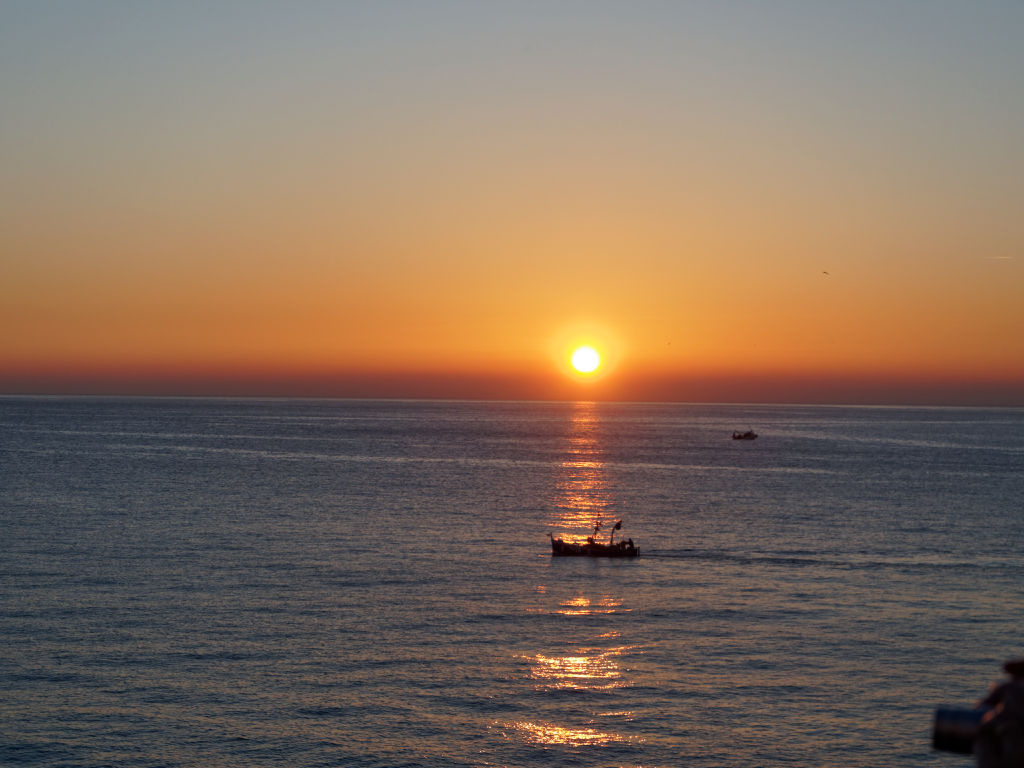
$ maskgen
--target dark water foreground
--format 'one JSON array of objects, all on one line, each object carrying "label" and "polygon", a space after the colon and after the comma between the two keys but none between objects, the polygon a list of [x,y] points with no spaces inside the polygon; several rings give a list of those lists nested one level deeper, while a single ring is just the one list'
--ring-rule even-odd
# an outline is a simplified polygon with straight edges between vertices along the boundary
[{"label": "dark water foreground", "polygon": [[[5,399],[0,410],[0,766],[140,766],[967,766],[970,759],[930,751],[929,730],[935,705],[968,703],[982,694],[1006,657],[1024,654],[1024,410],[976,410],[327,401]],[[595,519],[619,519],[644,552],[637,561],[550,558],[546,534],[583,535]],[[757,441],[731,441],[732,430],[754,427]]]}]

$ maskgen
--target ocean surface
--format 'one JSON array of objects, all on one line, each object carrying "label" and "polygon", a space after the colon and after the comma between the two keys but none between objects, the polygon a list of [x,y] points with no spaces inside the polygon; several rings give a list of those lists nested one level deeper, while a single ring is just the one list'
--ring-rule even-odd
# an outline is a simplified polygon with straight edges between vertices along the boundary
[{"label": "ocean surface", "polygon": [[[969,766],[972,759],[931,750],[930,733],[936,705],[970,705],[999,677],[1001,662],[1024,651],[1024,410],[471,402],[46,398],[0,398],[0,766],[234,767],[565,766]],[[579,537],[619,519],[642,553],[636,561],[551,557],[548,535]],[[760,438],[734,442],[732,431],[753,428]]]}]

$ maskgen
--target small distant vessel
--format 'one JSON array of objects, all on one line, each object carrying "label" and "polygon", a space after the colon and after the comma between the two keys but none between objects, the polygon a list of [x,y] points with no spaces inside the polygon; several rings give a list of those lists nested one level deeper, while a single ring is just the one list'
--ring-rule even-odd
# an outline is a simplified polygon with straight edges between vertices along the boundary
[{"label": "small distant vessel", "polygon": [[732,439],[737,440],[754,440],[759,436],[752,430],[748,430],[745,432],[734,431],[732,435]]},{"label": "small distant vessel", "polygon": [[621,529],[623,521],[619,520],[612,528],[611,536],[607,544],[597,542],[595,538],[602,525],[599,521],[595,524],[594,533],[583,543],[567,542],[562,539],[556,539],[549,533],[553,556],[621,557],[635,557],[639,556],[639,550],[631,539],[624,541],[614,542],[615,531]]}]

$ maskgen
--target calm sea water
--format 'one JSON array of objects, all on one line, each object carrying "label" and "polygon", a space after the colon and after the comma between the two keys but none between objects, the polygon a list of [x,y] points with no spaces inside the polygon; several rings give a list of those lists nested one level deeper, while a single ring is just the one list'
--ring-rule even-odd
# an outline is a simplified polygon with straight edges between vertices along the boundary
[{"label": "calm sea water", "polygon": [[[984,692],[1006,657],[1024,654],[1024,410],[909,409],[608,404],[1,398],[0,423],[0,764],[40,766],[825,766],[958,766],[971,760],[930,750],[931,717],[937,704],[968,704]],[[551,557],[547,534],[584,536],[595,520],[620,520],[643,554],[633,562]],[[758,430],[756,442],[732,441],[732,430]]]}]

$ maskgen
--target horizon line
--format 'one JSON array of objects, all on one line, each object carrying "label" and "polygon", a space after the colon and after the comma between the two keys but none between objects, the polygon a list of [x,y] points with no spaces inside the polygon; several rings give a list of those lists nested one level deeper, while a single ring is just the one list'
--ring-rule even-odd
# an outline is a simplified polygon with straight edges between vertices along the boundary
[{"label": "horizon line", "polygon": [[314,401],[403,403],[483,403],[568,405],[582,403],[621,405],[745,407],[783,408],[787,407],[836,408],[950,410],[1024,410],[1024,404],[997,405],[887,402],[812,402],[790,401],[700,401],[666,400],[552,399],[502,398],[454,396],[449,397],[311,395],[205,394],[92,393],[54,392],[41,393],[21,392],[0,392],[0,400],[58,400],[62,399],[101,400],[198,400],[251,401]]},{"label": "horizon line", "polygon": [[582,379],[536,371],[468,371],[236,370],[154,369],[16,369],[0,367],[0,395],[23,396],[197,397],[204,398],[411,400],[450,400],[514,402],[579,402],[818,405],[925,406],[948,407],[1024,407],[1024,373],[1008,372],[998,375],[961,372],[853,371],[699,371],[685,372],[623,371],[601,379]]}]

